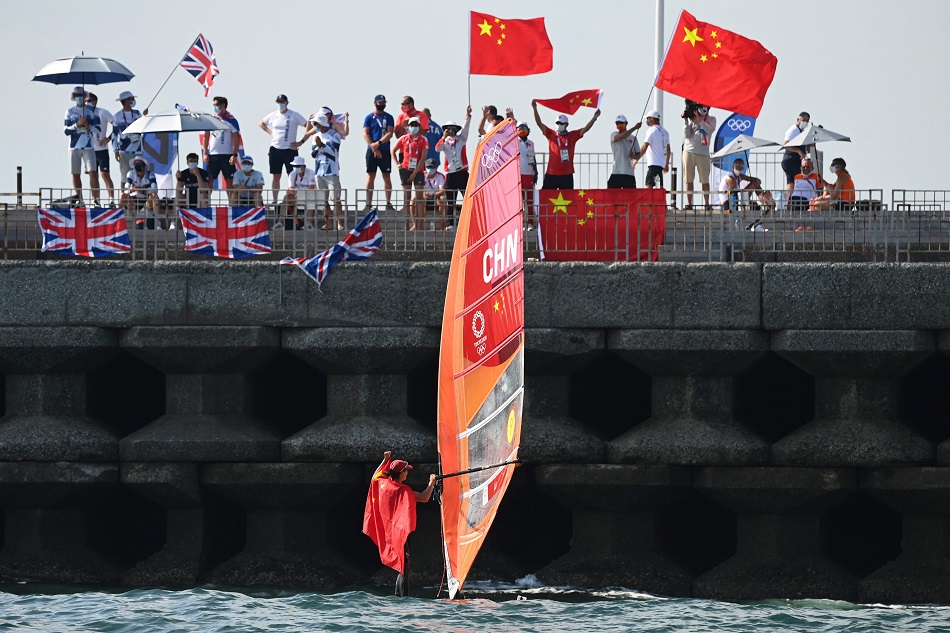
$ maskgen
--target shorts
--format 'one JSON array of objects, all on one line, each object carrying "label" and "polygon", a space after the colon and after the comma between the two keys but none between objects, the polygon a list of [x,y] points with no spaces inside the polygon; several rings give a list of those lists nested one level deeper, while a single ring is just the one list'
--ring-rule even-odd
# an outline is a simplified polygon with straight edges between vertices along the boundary
[{"label": "shorts", "polygon": [[445,187],[448,198],[455,201],[459,192],[464,196],[469,178],[469,172],[466,168],[446,175]]},{"label": "shorts", "polygon": [[318,208],[328,201],[335,203],[341,201],[341,188],[340,179],[338,175],[332,176],[319,176],[316,178],[317,184],[316,197]]},{"label": "shorts", "polygon": [[[410,186],[409,178],[413,171],[399,167],[399,171],[400,181],[403,186],[406,187]],[[411,184],[422,186],[424,183],[424,174],[420,171],[413,180]]]},{"label": "shorts", "polygon": [[684,151],[682,156],[684,172],[683,175],[684,182],[690,183],[694,182],[693,177],[696,172],[698,172],[700,185],[709,185],[710,169],[711,161],[709,156]]},{"label": "shorts", "polygon": [[664,178],[663,167],[658,165],[650,165],[647,170],[646,179],[646,186],[657,186],[660,188],[664,188]]},{"label": "shorts", "polygon": [[534,186],[535,176],[532,174],[521,174],[521,188],[524,190],[533,190]]},{"label": "shorts", "polygon": [[269,165],[269,173],[273,175],[280,174],[284,168],[289,175],[293,169],[291,165],[292,160],[298,156],[298,150],[289,148],[282,149],[270,147],[268,151]]},{"label": "shorts", "polygon": [[635,175],[623,174],[612,174],[607,181],[607,189],[633,189],[637,188]]},{"label": "shorts", "polygon": [[791,211],[802,212],[810,210],[812,204],[812,200],[806,197],[800,196],[790,196],[786,205],[786,210]]},{"label": "shorts", "polygon": [[109,173],[110,169],[110,150],[105,149],[95,151],[95,160],[98,171],[105,173]]},{"label": "shorts", "polygon": [[69,150],[71,170],[71,174],[76,175],[83,173],[95,173],[96,169],[96,157],[93,149],[89,148],[85,149]]},{"label": "shorts", "polygon": [[392,166],[392,157],[388,150],[384,151],[380,148],[381,158],[376,158],[373,153],[372,149],[367,148],[366,157],[366,171],[370,174],[375,174],[378,170],[384,174],[391,174]]},{"label": "shorts", "polygon": [[231,179],[236,171],[236,167],[230,164],[231,154],[211,154],[209,157],[208,171],[210,179],[213,182],[218,178],[219,174],[223,174],[226,179]]},{"label": "shorts", "polygon": [[793,152],[786,152],[781,162],[781,166],[786,175],[786,184],[793,184],[795,176],[801,173],[801,156]]},{"label": "shorts", "polygon": [[555,190],[560,189],[574,189],[574,183],[573,174],[557,175],[545,174],[543,180],[542,189],[551,189]]}]

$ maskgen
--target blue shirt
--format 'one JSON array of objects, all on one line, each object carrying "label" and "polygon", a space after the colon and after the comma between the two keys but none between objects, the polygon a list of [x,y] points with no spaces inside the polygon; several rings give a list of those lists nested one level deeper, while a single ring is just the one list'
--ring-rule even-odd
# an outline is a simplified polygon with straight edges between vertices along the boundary
[{"label": "blue shirt", "polygon": [[434,149],[436,145],[442,137],[443,133],[442,127],[430,118],[429,127],[426,136],[429,146],[428,154],[427,158],[433,159],[438,163],[440,159],[439,152]]},{"label": "blue shirt", "polygon": [[118,111],[114,114],[113,131],[113,145],[114,151],[135,154],[141,153],[143,151],[141,135],[137,134],[125,134],[124,131],[136,120],[143,116],[139,111],[134,109],[127,111],[123,110]]},{"label": "blue shirt", "polygon": [[[377,142],[383,137],[388,129],[395,126],[395,120],[389,113],[374,111],[365,117],[363,127],[369,129],[369,137],[372,142]],[[381,151],[389,151],[389,141],[380,146]]]},{"label": "blue shirt", "polygon": [[[66,111],[64,125],[64,133],[70,137],[70,150],[99,149],[94,147],[93,136],[90,132],[94,131],[101,134],[101,123],[95,107],[89,106],[73,106]],[[84,129],[78,129],[77,124],[82,116],[86,116],[87,124]]]}]

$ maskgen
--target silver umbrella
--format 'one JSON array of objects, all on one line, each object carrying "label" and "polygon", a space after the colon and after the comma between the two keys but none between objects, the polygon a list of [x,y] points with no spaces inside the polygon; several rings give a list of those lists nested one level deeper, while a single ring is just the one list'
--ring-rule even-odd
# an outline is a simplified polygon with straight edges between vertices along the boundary
[{"label": "silver umbrella", "polygon": [[720,150],[711,155],[711,158],[720,158],[735,153],[750,150],[758,147],[773,146],[778,146],[779,143],[742,134],[739,134],[736,138],[731,141]]},{"label": "silver umbrella", "polygon": [[32,81],[44,82],[59,85],[65,84],[94,85],[130,81],[135,75],[122,64],[113,59],[82,55],[74,57],[56,60],[46,65],[33,77]]},{"label": "silver umbrella", "polygon": [[177,108],[176,109],[142,117],[133,122],[124,132],[128,134],[175,132],[188,132],[215,131],[234,132],[233,128],[226,123],[210,114],[191,111],[187,109]]},{"label": "silver umbrella", "polygon": [[842,141],[851,142],[850,137],[824,129],[823,127],[809,123],[797,136],[785,144],[785,147],[800,147],[812,145],[819,142],[838,141]]}]

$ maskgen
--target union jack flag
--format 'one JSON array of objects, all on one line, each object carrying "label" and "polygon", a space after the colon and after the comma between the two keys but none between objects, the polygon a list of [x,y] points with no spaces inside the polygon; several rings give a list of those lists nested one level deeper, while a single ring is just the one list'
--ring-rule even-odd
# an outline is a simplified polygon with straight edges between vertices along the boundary
[{"label": "union jack flag", "polygon": [[212,207],[185,209],[179,208],[181,226],[185,233],[185,250],[205,255],[229,258],[243,258],[270,253],[272,249],[265,214],[265,207]]},{"label": "union jack flag", "polygon": [[66,255],[90,257],[103,257],[130,252],[131,248],[124,210],[120,208],[110,209],[88,208],[38,208],[38,221],[43,237],[42,252],[55,252]]},{"label": "union jack flag", "polygon": [[214,52],[210,42],[200,33],[180,63],[182,67],[194,76],[205,88],[205,97],[209,96],[210,88],[214,84],[214,79],[219,73]]},{"label": "union jack flag", "polygon": [[344,239],[329,249],[310,258],[286,258],[280,262],[285,265],[296,265],[315,281],[320,287],[333,267],[338,263],[345,260],[360,260],[369,258],[379,250],[382,242],[382,233],[376,210],[372,210],[354,227]]}]

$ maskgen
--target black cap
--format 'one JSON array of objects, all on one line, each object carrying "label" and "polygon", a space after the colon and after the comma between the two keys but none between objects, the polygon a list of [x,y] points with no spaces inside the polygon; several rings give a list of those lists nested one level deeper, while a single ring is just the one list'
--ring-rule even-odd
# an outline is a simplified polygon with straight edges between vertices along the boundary
[{"label": "black cap", "polygon": [[799,115],[799,117],[806,118],[808,118],[810,121],[810,115],[808,112],[802,111]]},{"label": "black cap", "polygon": [[287,102],[289,101],[286,95],[284,94],[278,94],[275,100],[275,102]]},{"label": "black cap", "polygon": [[425,161],[425,166],[428,167],[437,167],[438,163],[438,161],[434,159],[430,158]]}]

